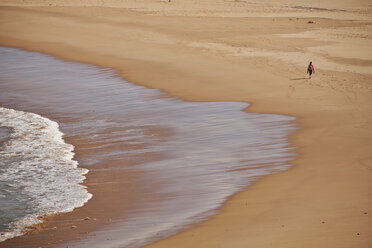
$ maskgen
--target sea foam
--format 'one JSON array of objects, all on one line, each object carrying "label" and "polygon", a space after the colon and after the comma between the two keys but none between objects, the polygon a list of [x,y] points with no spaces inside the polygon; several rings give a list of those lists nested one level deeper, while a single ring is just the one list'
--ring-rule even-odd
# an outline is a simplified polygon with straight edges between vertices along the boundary
[{"label": "sea foam", "polygon": [[[0,241],[21,235],[25,227],[41,222],[39,216],[71,211],[87,202],[92,196],[82,184],[88,171],[89,170],[77,167],[78,163],[74,159],[73,146],[64,142],[63,133],[59,131],[58,123],[36,114],[0,107],[0,126],[12,129],[9,139],[0,148],[0,181],[3,186],[1,193],[2,202],[0,216],[2,220],[2,229],[0,235]],[[14,213],[15,209],[22,209],[22,214]],[[5,201],[10,198],[11,194],[13,197],[12,201]]]}]

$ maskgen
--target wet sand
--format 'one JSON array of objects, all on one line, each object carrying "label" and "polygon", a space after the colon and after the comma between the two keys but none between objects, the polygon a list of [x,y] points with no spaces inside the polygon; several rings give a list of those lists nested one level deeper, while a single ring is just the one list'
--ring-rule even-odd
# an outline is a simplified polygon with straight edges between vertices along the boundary
[{"label": "wet sand", "polygon": [[[113,8],[103,8],[99,2],[88,7],[86,1],[71,2],[72,7],[57,7],[58,1],[50,1],[51,5],[38,1],[19,2],[15,1],[3,1],[2,5],[10,4],[17,7],[1,7],[0,44],[52,54],[68,60],[84,62],[117,69],[121,76],[134,83],[164,90],[168,93],[186,100],[203,101],[239,101],[252,103],[249,111],[265,113],[277,113],[298,117],[302,130],[293,135],[291,140],[298,149],[299,157],[289,171],[267,177],[230,199],[221,210],[219,214],[189,230],[154,244],[159,247],[209,247],[224,246],[245,247],[251,245],[255,247],[266,247],[272,245],[279,247],[371,247],[372,210],[371,189],[371,98],[371,11],[367,1],[349,1],[313,2],[312,9],[302,8],[308,4],[300,1],[247,3],[243,2],[221,2],[217,4],[211,1],[176,1],[170,6],[165,2],[149,2],[127,1],[121,5],[117,2],[109,2]],[[313,60],[317,72],[310,81],[306,79],[305,71],[308,60]],[[25,245],[33,235],[26,235],[19,244]],[[69,230],[64,237],[70,238],[76,230]],[[51,236],[44,236],[44,244]],[[62,223],[65,215],[59,217]],[[97,211],[102,206],[97,203]],[[93,222],[85,221],[91,226]],[[85,216],[74,216],[81,219]]]}]

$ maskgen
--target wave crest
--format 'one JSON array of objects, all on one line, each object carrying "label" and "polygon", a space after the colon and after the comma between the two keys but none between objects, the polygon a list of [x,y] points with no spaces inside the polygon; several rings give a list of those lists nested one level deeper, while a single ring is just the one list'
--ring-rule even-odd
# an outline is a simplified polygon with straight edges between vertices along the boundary
[{"label": "wave crest", "polygon": [[[22,235],[22,230],[26,227],[40,222],[39,216],[71,211],[75,208],[84,205],[92,196],[81,183],[82,183],[88,170],[77,167],[78,162],[74,160],[73,146],[64,142],[63,137],[63,133],[59,131],[59,125],[55,122],[36,114],[0,107],[0,126],[10,127],[13,130],[8,141],[3,146],[0,150],[0,182],[8,187],[7,191],[9,194],[17,192],[17,203],[24,203],[23,207],[28,209],[25,216],[19,216],[8,224],[8,228],[0,233],[0,242],[16,236]],[[6,195],[1,197],[6,199]]]}]

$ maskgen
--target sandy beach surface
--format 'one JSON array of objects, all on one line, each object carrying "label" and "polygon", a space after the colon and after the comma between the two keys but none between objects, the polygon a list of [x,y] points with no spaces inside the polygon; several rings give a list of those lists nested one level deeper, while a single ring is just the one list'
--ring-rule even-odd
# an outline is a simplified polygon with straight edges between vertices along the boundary
[{"label": "sandy beach surface", "polygon": [[[151,247],[372,247],[372,241],[372,6],[369,0],[311,1],[296,0],[232,1],[191,0],[153,1],[115,1],[1,0],[0,5],[0,45],[45,53],[68,60],[87,63],[114,69],[128,81],[151,88],[162,89],[170,95],[189,101],[235,101],[252,103],[247,112],[283,114],[296,117],[300,129],[290,137],[298,155],[291,169],[281,173],[267,176],[245,190],[232,196],[214,217],[173,236],[150,245]],[[105,180],[116,180],[119,184],[121,177],[141,179],[141,175],[113,175],[89,173],[85,184],[95,197],[84,206],[70,213],[51,217],[24,236],[0,243],[0,247],[47,247],[82,238],[88,233],[107,225],[129,206],[119,201],[135,199],[136,192],[123,186],[121,190],[122,198],[117,200],[105,187],[94,187]],[[306,74],[308,61],[313,61],[316,72],[310,80]],[[84,144],[84,140],[69,140],[75,146],[79,158],[79,144]],[[83,221],[88,215],[98,221]],[[133,190],[141,181],[132,181]]]}]

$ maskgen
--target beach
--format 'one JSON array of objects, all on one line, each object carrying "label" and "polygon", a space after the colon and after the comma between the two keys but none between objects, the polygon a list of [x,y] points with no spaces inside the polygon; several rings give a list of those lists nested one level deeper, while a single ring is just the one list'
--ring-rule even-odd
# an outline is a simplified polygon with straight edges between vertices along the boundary
[{"label": "beach", "polygon": [[[296,158],[290,162],[292,167],[286,171],[266,176],[229,198],[212,217],[174,235],[151,244],[147,247],[370,247],[372,243],[372,160],[371,95],[372,91],[371,6],[368,1],[314,1],[310,4],[304,1],[262,1],[256,2],[234,1],[63,1],[31,1],[1,1],[0,6],[0,45],[48,54],[69,61],[85,63],[114,69],[117,75],[132,83],[152,89],[160,89],[172,97],[195,102],[247,102],[251,105],[244,110],[249,113],[276,114],[295,117],[299,129],[290,135],[291,146],[296,147]],[[89,193],[93,191],[93,198],[83,207],[66,214],[46,217],[44,222],[26,235],[0,243],[0,247],[50,247],[79,239],[107,225],[127,209],[135,208],[137,189],[148,179],[140,175],[124,173],[110,175],[96,172],[87,174],[85,184]],[[123,199],[113,198],[109,188],[96,183],[114,179],[122,187]],[[84,140],[66,140],[75,145],[76,159],[83,155]],[[313,61],[315,73],[310,80],[306,72],[308,61]],[[121,179],[126,177],[131,183],[131,189]],[[88,217],[98,221],[83,220]]]}]

